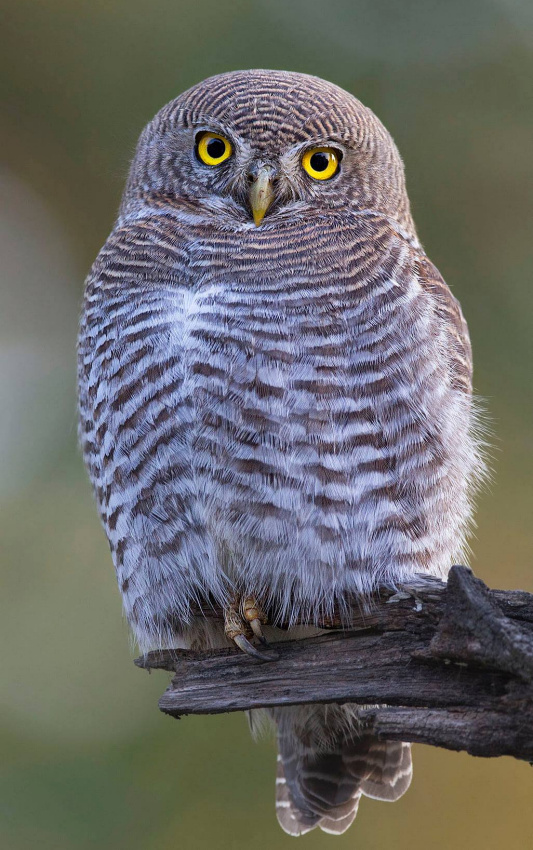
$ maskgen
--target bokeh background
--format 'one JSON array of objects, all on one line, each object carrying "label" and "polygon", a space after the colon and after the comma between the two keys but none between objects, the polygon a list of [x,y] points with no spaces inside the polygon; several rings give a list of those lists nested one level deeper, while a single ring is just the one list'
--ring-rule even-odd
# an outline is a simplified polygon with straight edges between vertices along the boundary
[{"label": "bokeh background", "polygon": [[[165,674],[148,675],[136,669],[110,560],[76,445],[75,340],[83,278],[111,227],[134,144],[141,129],[161,105],[198,80],[221,71],[255,66],[300,70],[329,78],[357,95],[378,114],[392,132],[405,159],[411,198],[422,241],[463,305],[474,342],[477,392],[486,399],[493,422],[495,484],[481,497],[472,566],[492,586],[533,590],[532,372],[533,5],[530,0],[214,0],[3,0],[0,59],[3,83],[0,320],[0,504],[2,588],[0,846],[6,850],[122,850],[285,848],[294,844],[277,826],[273,808],[275,755],[272,742],[251,743],[243,715],[172,720],[157,712],[157,698],[166,685]],[[533,845],[533,774],[529,766],[509,759],[486,760],[415,746],[415,774],[410,793],[393,806],[364,799],[355,827],[338,840],[317,832],[299,840],[304,848],[420,849],[522,850]]]}]

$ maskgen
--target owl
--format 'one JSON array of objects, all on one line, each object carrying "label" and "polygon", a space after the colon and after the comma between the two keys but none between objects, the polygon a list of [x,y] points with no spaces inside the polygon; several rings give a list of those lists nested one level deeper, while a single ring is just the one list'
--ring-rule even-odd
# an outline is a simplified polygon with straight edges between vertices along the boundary
[{"label": "owl", "polygon": [[[306,74],[252,70],[222,74],[201,82],[162,108],[140,135],[116,223],[87,278],[79,339],[79,411],[82,449],[109,542],[126,615],[142,651],[162,647],[212,648],[234,643],[253,656],[264,652],[261,642],[280,638],[276,622],[292,622],[288,638],[317,633],[320,622],[338,608],[349,626],[348,597],[367,599],[376,588],[406,586],[418,572],[443,577],[463,551],[472,509],[472,493],[482,469],[471,390],[471,349],[461,308],[418,241],[406,191],[403,164],[391,136],[370,109],[336,85]],[[361,796],[394,801],[409,788],[412,770],[409,744],[377,740],[361,727],[356,705],[309,705],[268,710],[279,740],[276,813],[284,831],[297,836],[317,827],[339,835],[353,822]],[[209,623],[197,614],[198,606],[219,605],[225,612],[224,624]]]}]

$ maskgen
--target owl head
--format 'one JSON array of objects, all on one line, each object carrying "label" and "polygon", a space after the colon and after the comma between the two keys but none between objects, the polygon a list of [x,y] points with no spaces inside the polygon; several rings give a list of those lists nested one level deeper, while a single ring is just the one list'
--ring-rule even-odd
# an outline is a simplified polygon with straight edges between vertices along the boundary
[{"label": "owl head", "polygon": [[145,204],[185,204],[198,213],[213,217],[213,223],[222,226],[260,226],[271,228],[287,217],[320,215],[326,210],[372,210],[390,216],[407,232],[414,235],[401,158],[390,134],[369,108],[341,88],[316,77],[298,73],[263,70],[250,70],[219,74],[196,85],[162,108],[141,134],[120,211],[126,214]]}]

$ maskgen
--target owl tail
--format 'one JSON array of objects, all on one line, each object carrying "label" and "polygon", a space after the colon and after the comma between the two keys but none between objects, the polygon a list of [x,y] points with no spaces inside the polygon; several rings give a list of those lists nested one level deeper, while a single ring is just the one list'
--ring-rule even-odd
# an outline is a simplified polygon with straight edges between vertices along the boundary
[{"label": "owl tail", "polygon": [[368,734],[347,738],[345,731],[332,740],[330,735],[326,747],[312,748],[301,739],[295,738],[294,732],[285,734],[282,725],[278,733],[278,757],[276,787],[276,811],[279,823],[287,834],[296,836],[304,834],[317,826],[327,833],[340,834],[347,830],[356,816],[361,794],[378,800],[395,801],[409,788],[412,774],[410,745],[400,742],[380,741]]}]

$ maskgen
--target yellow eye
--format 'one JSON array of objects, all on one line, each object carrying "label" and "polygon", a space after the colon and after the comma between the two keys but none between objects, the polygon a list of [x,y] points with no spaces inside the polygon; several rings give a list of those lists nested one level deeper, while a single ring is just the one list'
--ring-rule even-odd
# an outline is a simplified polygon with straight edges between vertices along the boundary
[{"label": "yellow eye", "polygon": [[199,159],[205,164],[212,166],[216,166],[221,164],[231,156],[232,152],[232,145],[227,139],[220,135],[213,133],[207,132],[202,135],[197,144],[197,154]]},{"label": "yellow eye", "polygon": [[317,147],[309,149],[305,152],[302,158],[302,166],[308,175],[317,180],[327,180],[337,173],[339,166],[339,155],[334,149],[327,147]]}]

